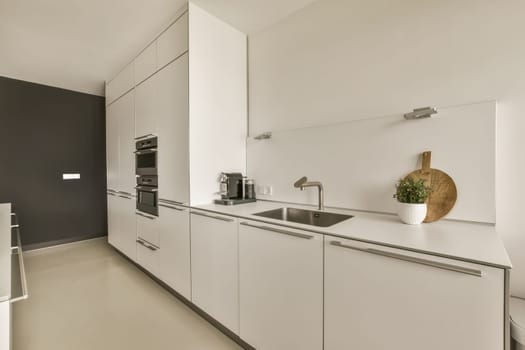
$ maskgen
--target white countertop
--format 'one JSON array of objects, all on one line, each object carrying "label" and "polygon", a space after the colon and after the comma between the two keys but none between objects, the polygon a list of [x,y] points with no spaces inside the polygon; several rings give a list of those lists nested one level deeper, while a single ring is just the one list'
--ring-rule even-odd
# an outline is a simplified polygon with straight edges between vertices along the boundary
[{"label": "white countertop", "polygon": [[0,206],[0,302],[2,302],[10,299],[11,293],[11,204],[7,203],[1,203]]},{"label": "white countertop", "polygon": [[393,247],[493,266],[504,268],[511,268],[511,262],[501,239],[494,226],[487,224],[442,220],[437,222],[413,226],[404,224],[400,220],[396,215],[378,214],[355,211],[327,208],[325,211],[355,215],[350,219],[326,228],[288,222],[252,215],[255,213],[285,207],[315,209],[310,206],[257,200],[258,202],[231,206],[213,204],[193,206],[191,208],[247,219],[296,228],[338,237],[363,241]]}]

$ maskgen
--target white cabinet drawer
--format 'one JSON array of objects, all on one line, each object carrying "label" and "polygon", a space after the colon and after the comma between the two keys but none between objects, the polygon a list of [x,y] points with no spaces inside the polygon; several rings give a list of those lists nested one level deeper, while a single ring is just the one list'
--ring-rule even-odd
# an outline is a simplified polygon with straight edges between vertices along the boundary
[{"label": "white cabinet drawer", "polygon": [[160,275],[160,249],[138,238],[137,241],[137,260],[138,264],[151,273],[157,277],[161,276]]},{"label": "white cabinet drawer", "polygon": [[134,62],[135,78],[135,84],[138,85],[139,84],[150,76],[156,71],[157,67],[157,48],[156,41],[152,43],[138,55]]},{"label": "white cabinet drawer", "polygon": [[187,12],[182,16],[163,33],[161,35],[157,40],[158,56],[158,67],[161,68],[188,50],[188,14]]},{"label": "white cabinet drawer", "polygon": [[160,248],[159,230],[158,223],[158,218],[154,216],[138,212],[136,213],[137,225],[137,237],[146,241]]},{"label": "white cabinet drawer", "polygon": [[357,349],[380,350],[384,349],[425,350],[461,350],[466,349],[487,350],[502,349],[504,338],[504,270],[450,259],[349,240],[326,237],[325,246],[325,350]]}]

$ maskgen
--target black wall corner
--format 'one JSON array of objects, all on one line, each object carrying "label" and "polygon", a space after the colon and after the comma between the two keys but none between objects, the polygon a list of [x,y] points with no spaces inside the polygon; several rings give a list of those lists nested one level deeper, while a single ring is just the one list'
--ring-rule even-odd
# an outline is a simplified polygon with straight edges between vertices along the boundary
[{"label": "black wall corner", "polygon": [[[27,82],[0,77],[0,202],[11,202],[18,216],[23,245],[27,249],[107,235],[105,128],[105,99],[101,97]],[[69,172],[81,173],[80,180],[62,180],[62,174]]]}]

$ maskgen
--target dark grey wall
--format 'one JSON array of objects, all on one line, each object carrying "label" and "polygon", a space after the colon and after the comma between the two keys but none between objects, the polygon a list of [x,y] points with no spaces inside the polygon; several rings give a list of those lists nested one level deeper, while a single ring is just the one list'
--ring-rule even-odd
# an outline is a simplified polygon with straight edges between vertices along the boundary
[{"label": "dark grey wall", "polygon": [[[105,103],[102,97],[0,77],[0,202],[12,202],[19,218],[23,245],[29,249],[88,238],[107,235],[105,148]],[[62,172],[80,172],[81,180],[66,181],[62,180]]]}]

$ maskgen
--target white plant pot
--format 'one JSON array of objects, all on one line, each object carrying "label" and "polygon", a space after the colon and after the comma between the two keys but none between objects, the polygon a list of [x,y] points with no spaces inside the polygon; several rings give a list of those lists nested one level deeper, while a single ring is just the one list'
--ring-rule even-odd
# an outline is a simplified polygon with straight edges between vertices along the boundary
[{"label": "white plant pot", "polygon": [[427,214],[427,204],[425,203],[421,204],[417,204],[405,203],[398,202],[398,215],[403,222],[407,224],[416,225],[421,224],[424,220]]}]

